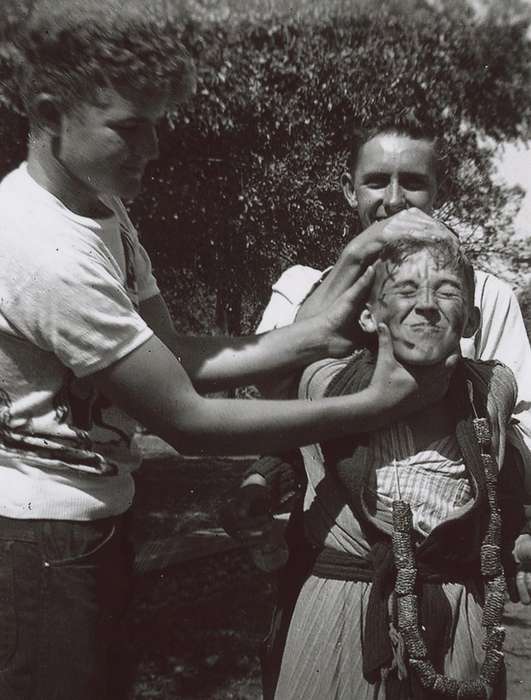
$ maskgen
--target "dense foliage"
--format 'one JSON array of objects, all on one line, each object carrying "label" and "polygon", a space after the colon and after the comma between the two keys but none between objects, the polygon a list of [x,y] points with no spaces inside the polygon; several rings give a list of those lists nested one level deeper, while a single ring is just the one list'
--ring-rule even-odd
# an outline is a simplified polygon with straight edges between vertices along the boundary
[{"label": "dense foliage", "polygon": [[[339,190],[339,177],[345,165],[351,134],[357,124],[369,124],[384,114],[410,113],[434,125],[444,141],[445,164],[440,215],[459,224],[478,263],[488,267],[493,256],[505,255],[505,265],[523,267],[527,259],[517,243],[509,244],[520,195],[495,181],[493,155],[499,142],[528,138],[531,109],[530,42],[526,39],[527,17],[516,12],[488,14],[479,21],[461,0],[444,4],[444,12],[420,0],[396,3],[309,2],[272,3],[277,10],[259,11],[259,4],[248,3],[245,13],[238,3],[168,2],[182,27],[183,39],[197,63],[199,79],[196,98],[173,115],[161,132],[160,159],[149,171],[144,193],[131,209],[152,254],[165,295],[182,327],[199,331],[215,325],[233,333],[251,326],[266,298],[272,278],[294,261],[318,266],[328,264],[359,225]],[[3,170],[20,156],[21,122],[2,113]]]}]

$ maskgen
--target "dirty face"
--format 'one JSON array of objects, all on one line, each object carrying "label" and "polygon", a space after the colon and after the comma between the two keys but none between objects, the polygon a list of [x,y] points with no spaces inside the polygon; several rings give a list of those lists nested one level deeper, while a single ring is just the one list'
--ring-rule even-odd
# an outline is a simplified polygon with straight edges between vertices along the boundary
[{"label": "dirty face", "polygon": [[370,301],[360,317],[360,324],[366,332],[375,332],[379,322],[385,323],[390,331],[396,357],[403,362],[416,365],[427,365],[436,364],[458,350],[460,339],[474,333],[478,320],[477,311],[471,303],[470,294],[462,275],[451,265],[440,263],[428,249],[408,255],[401,262],[379,261],[376,266],[376,274]]}]

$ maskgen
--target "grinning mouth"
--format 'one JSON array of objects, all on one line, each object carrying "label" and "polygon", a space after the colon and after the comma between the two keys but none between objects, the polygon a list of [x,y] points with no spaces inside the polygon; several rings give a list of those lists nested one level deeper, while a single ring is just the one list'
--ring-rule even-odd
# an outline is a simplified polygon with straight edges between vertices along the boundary
[{"label": "grinning mouth", "polygon": [[436,334],[444,331],[444,328],[442,326],[435,324],[436,325],[430,324],[415,324],[409,326],[409,329],[414,332],[423,333],[428,333],[426,334],[432,333]]}]

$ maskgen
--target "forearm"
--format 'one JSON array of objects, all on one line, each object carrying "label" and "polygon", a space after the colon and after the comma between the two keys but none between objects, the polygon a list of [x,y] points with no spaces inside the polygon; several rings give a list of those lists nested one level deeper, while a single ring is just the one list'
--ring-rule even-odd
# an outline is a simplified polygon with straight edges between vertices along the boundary
[{"label": "forearm", "polygon": [[156,433],[184,454],[254,454],[267,451],[279,451],[314,442],[337,438],[350,434],[364,431],[385,420],[386,411],[378,409],[374,394],[370,388],[356,395],[326,399],[317,402],[307,401],[256,401],[221,399],[206,399],[196,395],[186,402],[181,399],[173,411],[163,407],[156,415],[150,414],[137,416],[148,429]]},{"label": "forearm", "polygon": [[[188,337],[179,335],[176,331],[167,307],[162,297],[158,295],[143,302],[140,306],[140,313],[157,337],[180,362],[197,389],[203,392],[221,390],[252,383],[263,386],[275,385],[275,376],[289,376],[314,358],[326,356],[327,341],[323,337],[323,325],[317,327],[314,321],[305,325],[297,324],[296,328],[287,328],[254,336],[234,338],[219,336]],[[281,398],[278,393],[271,398]]]},{"label": "forearm", "polygon": [[[396,411],[403,410],[415,386],[407,375],[403,381],[401,368],[386,370],[387,360],[381,363],[382,369],[380,378],[363,391],[355,395],[328,398],[317,401],[305,400],[279,401],[204,398],[196,392],[188,377],[169,349],[156,338],[151,338],[137,349],[108,367],[92,375],[94,386],[115,405],[183,453],[248,454],[276,452],[308,444],[367,430],[396,418]],[[394,363],[394,359],[390,356],[388,361]]]},{"label": "forearm", "polygon": [[282,374],[289,370],[295,371],[316,360],[327,356],[328,350],[327,342],[315,323],[308,321],[260,335],[230,338],[214,336],[196,337],[185,337],[174,334],[170,342],[170,349],[180,361],[196,388],[203,392],[219,391],[249,384],[264,384],[278,373]]}]

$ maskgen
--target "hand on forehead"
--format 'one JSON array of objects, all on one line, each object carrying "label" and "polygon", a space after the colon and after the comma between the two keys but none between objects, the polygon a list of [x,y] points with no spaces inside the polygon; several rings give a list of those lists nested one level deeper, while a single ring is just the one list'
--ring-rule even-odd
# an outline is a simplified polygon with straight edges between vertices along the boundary
[{"label": "hand on forehead", "polygon": [[457,234],[444,224],[418,208],[408,208],[387,219],[385,223],[386,239],[386,244],[404,238],[408,238],[429,241],[447,241],[451,244],[459,244],[458,238]]}]

